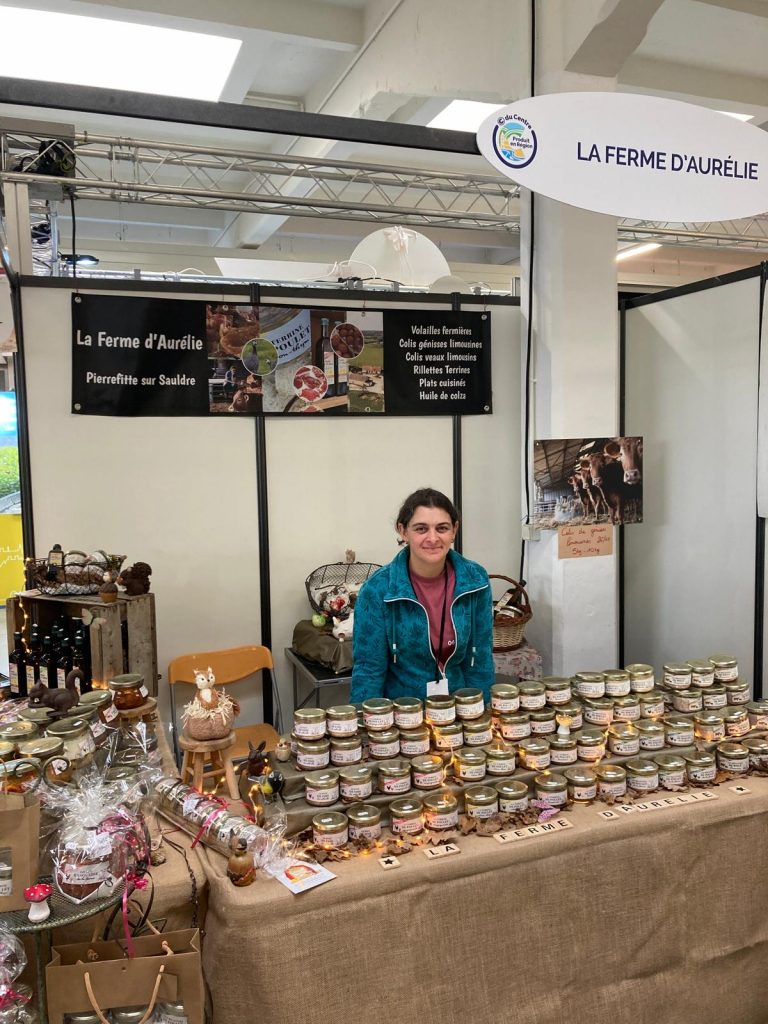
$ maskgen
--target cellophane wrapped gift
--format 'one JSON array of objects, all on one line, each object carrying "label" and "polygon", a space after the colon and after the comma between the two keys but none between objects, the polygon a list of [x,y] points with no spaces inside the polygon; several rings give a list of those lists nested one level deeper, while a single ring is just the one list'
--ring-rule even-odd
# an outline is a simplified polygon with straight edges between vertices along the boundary
[{"label": "cellophane wrapped gift", "polygon": [[37,1017],[32,1006],[32,992],[29,987],[17,981],[28,962],[21,941],[4,926],[0,924],[0,1024],[35,1024]]},{"label": "cellophane wrapped gift", "polygon": [[64,896],[76,904],[111,895],[122,883],[128,884],[146,872],[149,855],[149,842],[145,820],[136,807],[120,802],[126,798],[124,785],[107,783],[95,770],[81,777],[76,788],[62,788],[59,800],[63,808],[60,832],[53,855],[54,883]]}]

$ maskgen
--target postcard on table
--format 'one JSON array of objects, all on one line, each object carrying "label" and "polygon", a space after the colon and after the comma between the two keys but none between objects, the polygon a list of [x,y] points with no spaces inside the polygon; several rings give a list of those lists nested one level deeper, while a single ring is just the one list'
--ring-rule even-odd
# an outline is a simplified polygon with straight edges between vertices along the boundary
[{"label": "postcard on table", "polygon": [[274,873],[274,877],[293,893],[298,894],[338,877],[322,865],[296,860],[291,860],[281,870]]}]

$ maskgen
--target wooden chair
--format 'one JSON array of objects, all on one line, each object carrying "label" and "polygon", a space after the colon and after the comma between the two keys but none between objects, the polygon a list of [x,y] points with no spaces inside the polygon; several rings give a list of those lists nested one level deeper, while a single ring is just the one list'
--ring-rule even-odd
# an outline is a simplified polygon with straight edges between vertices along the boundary
[{"label": "wooden chair", "polygon": [[[181,778],[200,789],[207,779],[224,777],[233,800],[238,797],[232,759],[249,755],[248,741],[256,745],[266,740],[266,750],[274,750],[279,736],[271,724],[261,723],[236,728],[223,740],[197,741],[188,738],[177,728],[175,695],[172,691],[170,705],[176,758],[179,763],[180,750],[184,754],[181,769]],[[190,698],[194,695],[196,670],[206,670],[210,665],[216,678],[215,685],[231,687],[258,672],[265,672],[264,685],[272,685],[273,659],[268,647],[252,645],[220,650],[181,655],[169,663],[168,680],[172,687],[180,683],[191,687]]]}]

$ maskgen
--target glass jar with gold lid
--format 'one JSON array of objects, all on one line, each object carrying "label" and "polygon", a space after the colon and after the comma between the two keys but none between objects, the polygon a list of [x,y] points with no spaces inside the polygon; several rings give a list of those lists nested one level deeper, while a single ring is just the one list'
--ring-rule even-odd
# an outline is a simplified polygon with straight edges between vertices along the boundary
[{"label": "glass jar with gold lid", "polygon": [[381,762],[378,766],[377,771],[378,788],[380,792],[390,795],[406,794],[411,788],[411,763],[405,759],[395,759]]},{"label": "glass jar with gold lid", "polygon": [[458,824],[458,801],[456,797],[450,790],[440,789],[435,792],[425,794],[422,799],[425,826],[431,831],[444,831],[456,828]]},{"label": "glass jar with gold lid", "polygon": [[699,689],[710,687],[714,682],[714,665],[707,659],[696,659],[687,661],[692,671],[691,685]]},{"label": "glass jar with gold lid", "polygon": [[665,731],[663,722],[655,719],[643,719],[633,724],[638,733],[640,750],[647,751],[661,750],[665,745]]},{"label": "glass jar with gold lid", "polygon": [[392,801],[389,806],[390,820],[390,827],[393,834],[417,834],[423,832],[423,805],[421,800],[415,797],[403,797]]},{"label": "glass jar with gold lid", "polygon": [[618,798],[626,795],[627,785],[627,778],[625,769],[619,765],[609,764],[602,764],[596,766],[593,770],[597,781],[598,795],[603,798]]},{"label": "glass jar with gold lid", "polygon": [[572,683],[572,688],[579,697],[584,698],[600,698],[604,696],[605,692],[605,678],[603,674],[598,672],[578,672],[574,677]]},{"label": "glass jar with gold lid", "polygon": [[681,755],[661,753],[656,755],[652,758],[658,767],[659,781],[662,788],[673,789],[684,786],[686,781],[686,761]]},{"label": "glass jar with gold lid", "polygon": [[447,751],[454,750],[461,747],[464,743],[463,724],[459,721],[455,721],[444,724],[432,726],[432,732],[433,742],[436,749],[442,751]]},{"label": "glass jar with gold lid", "polygon": [[486,772],[486,753],[481,749],[464,747],[456,751],[453,759],[454,777],[462,782],[476,782],[485,778]]},{"label": "glass jar with gold lid", "polygon": [[572,695],[570,678],[551,676],[542,678],[545,690],[545,699],[547,704],[553,706],[559,706],[568,703],[571,699]]},{"label": "glass jar with gold lid", "polygon": [[516,751],[514,745],[505,743],[500,739],[485,749],[486,761],[486,770],[488,774],[497,777],[510,775],[514,772],[516,764]]},{"label": "glass jar with gold lid", "polygon": [[564,776],[567,782],[568,794],[575,804],[589,804],[597,798],[597,780],[593,769],[585,766],[574,766],[564,771]]},{"label": "glass jar with gold lid", "polygon": [[637,693],[644,693],[653,689],[655,685],[655,679],[654,670],[651,665],[637,663],[625,666],[625,671],[627,671],[630,677],[630,687],[632,692]]},{"label": "glass jar with gold lid", "polygon": [[412,697],[400,697],[394,699],[394,725],[401,730],[410,730],[420,728],[424,722],[424,711],[422,699]]},{"label": "glass jar with gold lid", "polygon": [[64,745],[64,756],[77,767],[83,767],[92,761],[96,746],[87,720],[83,718],[65,718],[57,722],[51,723],[46,730],[46,735],[62,740]]},{"label": "glass jar with gold lid", "polygon": [[561,807],[567,803],[567,780],[563,775],[546,771],[534,777],[534,790],[536,798],[552,807]]},{"label": "glass jar with gold lid", "polygon": [[297,708],[294,712],[294,734],[298,739],[309,740],[316,740],[324,738],[326,734],[326,710],[322,708]]},{"label": "glass jar with gold lid", "polygon": [[498,793],[496,789],[489,786],[469,786],[464,792],[465,811],[468,816],[478,818],[489,818],[498,812]]},{"label": "glass jar with gold lid", "polygon": [[570,735],[562,736],[556,733],[548,737],[550,748],[550,754],[551,764],[559,766],[571,765],[575,763],[577,759],[577,741],[575,735]]},{"label": "glass jar with gold lid", "polygon": [[525,711],[521,711],[507,714],[500,714],[498,720],[498,727],[504,740],[509,741],[515,741],[523,739],[531,735],[531,726],[529,713]]},{"label": "glass jar with gold lid", "polygon": [[517,813],[527,810],[529,803],[528,785],[521,780],[509,779],[494,783],[494,787],[498,794],[499,804],[499,810],[504,813]]},{"label": "glass jar with gold lid", "polygon": [[463,721],[464,746],[480,746],[491,743],[493,738],[491,720],[489,715],[484,714],[481,718]]},{"label": "glass jar with gold lid", "polygon": [[491,711],[495,715],[518,711],[520,704],[519,695],[519,691],[517,686],[511,683],[495,683],[490,687],[491,703]]},{"label": "glass jar with gold lid", "polygon": [[137,673],[127,673],[125,674],[117,675],[108,681],[109,688],[112,692],[114,705],[121,711],[130,710],[140,707],[144,704],[149,693],[144,685],[144,676]]},{"label": "glass jar with gold lid", "polygon": [[358,719],[356,707],[350,704],[333,706],[326,708],[326,720],[325,725],[328,735],[333,738],[347,738],[355,736],[358,730]]},{"label": "glass jar with gold lid", "polygon": [[463,721],[472,720],[482,717],[485,711],[485,705],[482,692],[479,688],[467,687],[456,690],[453,695],[455,700],[456,716]]},{"label": "glass jar with gold lid", "polygon": [[622,697],[627,696],[630,692],[630,676],[627,671],[620,669],[606,670],[602,673],[605,680],[605,697]]}]

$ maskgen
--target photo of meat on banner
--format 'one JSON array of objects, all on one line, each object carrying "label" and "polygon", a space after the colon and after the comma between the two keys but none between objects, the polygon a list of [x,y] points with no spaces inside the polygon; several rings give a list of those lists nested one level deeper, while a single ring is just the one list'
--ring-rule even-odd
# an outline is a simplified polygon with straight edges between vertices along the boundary
[{"label": "photo of meat on banner", "polygon": [[643,521],[643,438],[636,436],[540,440],[534,444],[534,499],[532,525],[539,529],[557,529],[566,525],[583,525],[601,523],[616,525],[636,524]]}]

